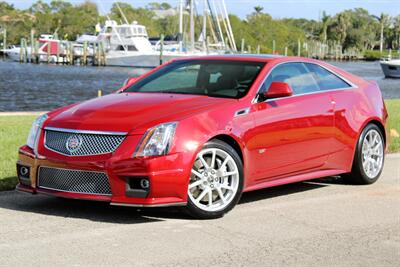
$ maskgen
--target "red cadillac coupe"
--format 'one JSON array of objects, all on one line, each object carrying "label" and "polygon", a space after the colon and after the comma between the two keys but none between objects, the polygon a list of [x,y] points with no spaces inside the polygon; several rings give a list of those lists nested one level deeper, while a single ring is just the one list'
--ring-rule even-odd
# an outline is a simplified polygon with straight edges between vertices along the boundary
[{"label": "red cadillac coupe", "polygon": [[39,117],[33,124],[26,144],[20,148],[17,166],[19,180],[18,191],[48,194],[61,197],[105,201],[111,204],[138,207],[183,206],[192,215],[198,218],[216,218],[222,216],[237,204],[243,192],[327,176],[341,175],[351,183],[370,184],[377,180],[383,168],[387,139],[386,123],[388,116],[380,90],[375,82],[367,81],[323,62],[304,58],[230,55],[193,58],[172,61],[157,68],[138,78],[132,78],[116,93],[57,109]]}]

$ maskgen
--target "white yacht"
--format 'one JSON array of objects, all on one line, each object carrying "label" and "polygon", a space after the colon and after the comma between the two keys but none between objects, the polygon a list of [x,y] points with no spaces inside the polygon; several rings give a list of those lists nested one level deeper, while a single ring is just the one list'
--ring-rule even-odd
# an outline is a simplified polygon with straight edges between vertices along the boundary
[{"label": "white yacht", "polygon": [[136,21],[131,24],[125,24],[119,25],[114,21],[107,21],[102,33],[99,34],[98,40],[102,40],[104,42],[106,51],[106,64],[110,66],[120,66],[143,67],[155,67],[159,65],[174,58],[202,55],[207,54],[201,51],[190,51],[192,52],[179,51],[176,49],[163,49],[162,53],[161,53],[159,44],[154,46],[150,43],[145,26],[138,24]]},{"label": "white yacht", "polygon": [[[117,66],[146,67],[155,67],[165,62],[175,58],[199,56],[213,54],[223,54],[227,52],[228,47],[224,41],[224,35],[220,23],[222,21],[225,29],[225,33],[228,37],[232,51],[236,51],[236,45],[234,42],[233,34],[224,0],[220,2],[219,10],[214,5],[213,9],[218,10],[221,14],[217,14],[216,25],[218,25],[218,30],[219,36],[216,44],[206,44],[206,38],[201,36],[207,36],[207,17],[216,18],[210,15],[211,6],[206,10],[207,0],[204,5],[203,26],[201,35],[198,41],[195,43],[194,26],[194,9],[195,2],[192,0],[187,2],[189,2],[190,26],[189,41],[186,47],[181,40],[176,44],[169,44],[163,45],[159,42],[153,46],[149,40],[145,26],[139,24],[135,21],[129,25],[124,14],[120,11],[126,23],[119,26],[115,21],[109,20],[98,36],[98,40],[102,40],[105,44],[106,54],[106,65]],[[179,0],[179,32],[178,36],[182,37],[184,35],[183,30],[184,0]],[[211,46],[213,50],[206,48]]]},{"label": "white yacht", "polygon": [[381,60],[380,63],[382,70],[385,76],[385,77],[392,78],[400,78],[400,59],[390,59],[388,60]]}]

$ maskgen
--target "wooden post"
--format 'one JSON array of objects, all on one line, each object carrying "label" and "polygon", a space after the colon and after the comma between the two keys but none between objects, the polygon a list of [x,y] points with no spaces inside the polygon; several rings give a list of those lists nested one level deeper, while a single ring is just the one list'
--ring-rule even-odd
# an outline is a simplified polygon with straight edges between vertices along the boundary
[{"label": "wooden post", "polygon": [[251,54],[251,47],[252,46],[248,45],[248,53]]},{"label": "wooden post", "polygon": [[20,47],[20,61],[21,63],[25,62],[26,58],[26,40],[25,38],[21,38]]},{"label": "wooden post", "polygon": [[35,40],[34,43],[35,63],[38,64],[40,59],[39,58],[39,42]]},{"label": "wooden post", "polygon": [[87,65],[87,53],[88,45],[86,40],[83,44],[83,58],[82,63],[83,65]]},{"label": "wooden post", "polygon": [[50,54],[51,50],[51,46],[49,41],[47,41],[47,63],[49,64],[50,63],[50,59],[51,53]]},{"label": "wooden post", "polygon": [[260,54],[260,45],[257,45],[257,54]]},{"label": "wooden post", "polygon": [[306,42],[305,44],[306,56],[309,57],[309,53],[308,50],[309,52],[308,47],[308,43]]},{"label": "wooden post", "polygon": [[56,55],[56,64],[60,63],[59,62],[60,52],[60,42],[57,42]]},{"label": "wooden post", "polygon": [[286,45],[285,50],[285,56],[289,55],[288,54],[288,47]]},{"label": "wooden post", "polygon": [[93,52],[92,61],[92,65],[95,66],[96,64],[96,56],[97,44],[95,43],[93,43]]},{"label": "wooden post", "polygon": [[276,43],[274,39],[272,43],[273,50],[272,48],[272,53],[275,54],[276,47]]},{"label": "wooden post", "polygon": [[34,48],[34,31],[35,30],[31,29],[30,34],[30,43],[31,47],[30,52],[30,63],[32,63],[34,59],[34,54],[33,56]]},{"label": "wooden post", "polygon": [[3,28],[3,56],[5,60],[6,56],[5,51],[7,48],[7,32],[6,28]]},{"label": "wooden post", "polygon": [[161,34],[160,39],[160,65],[164,64],[163,63],[163,57],[164,41],[164,36],[165,35]]},{"label": "wooden post", "polygon": [[101,61],[101,65],[104,66],[106,65],[106,52],[104,48],[104,45],[101,41],[100,45]]},{"label": "wooden post", "polygon": [[244,53],[244,48],[245,42],[244,38],[242,38],[241,43],[241,53]]},{"label": "wooden post", "polygon": [[297,54],[299,58],[301,55],[301,43],[299,38],[298,40],[298,53]]},{"label": "wooden post", "polygon": [[70,42],[69,41],[70,47],[70,53],[71,61],[71,65],[74,65],[75,61],[74,63],[75,60],[74,53],[74,48],[72,43]]},{"label": "wooden post", "polygon": [[101,89],[99,89],[98,92],[98,97],[101,97],[103,94]]}]

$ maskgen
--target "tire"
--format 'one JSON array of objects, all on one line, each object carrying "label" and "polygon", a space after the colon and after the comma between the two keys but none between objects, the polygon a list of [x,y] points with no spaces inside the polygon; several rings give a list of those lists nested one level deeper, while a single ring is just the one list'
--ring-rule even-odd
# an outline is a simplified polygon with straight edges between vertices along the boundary
[{"label": "tire", "polygon": [[188,188],[188,200],[186,208],[187,213],[195,218],[202,219],[213,219],[222,217],[237,204],[242,194],[244,177],[243,172],[243,164],[239,156],[235,150],[225,142],[218,140],[211,140],[205,144],[197,155],[193,165]]},{"label": "tire", "polygon": [[351,173],[343,175],[346,181],[353,184],[361,184],[359,185],[371,184],[377,181],[380,176],[383,169],[384,164],[385,152],[384,154],[385,143],[382,132],[377,125],[373,124],[368,124],[363,130],[357,142],[357,144]]}]

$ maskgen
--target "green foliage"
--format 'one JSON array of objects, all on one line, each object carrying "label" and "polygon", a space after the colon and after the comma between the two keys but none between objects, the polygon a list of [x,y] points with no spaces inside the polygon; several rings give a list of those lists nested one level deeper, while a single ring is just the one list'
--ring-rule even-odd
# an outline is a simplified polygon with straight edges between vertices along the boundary
[{"label": "green foliage", "polygon": [[26,141],[30,126],[31,126],[35,116],[0,116],[0,123],[2,126],[0,130],[0,191],[13,189],[17,183],[16,172],[16,168],[15,164],[17,159],[18,147],[24,144]]},{"label": "green foliage", "polygon": [[[312,43],[318,42],[332,46],[340,46],[343,51],[354,51],[359,54],[369,50],[379,49],[382,42],[382,50],[389,49],[398,50],[400,46],[400,15],[396,17],[391,17],[385,14],[378,16],[373,15],[363,8],[357,8],[350,10],[346,10],[335,15],[331,15],[323,12],[320,21],[301,19],[274,19],[264,11],[262,6],[256,5],[253,12],[243,19],[234,15],[230,15],[231,22],[237,46],[240,50],[242,39],[245,40],[245,52],[249,47],[254,54],[258,45],[262,53],[272,53],[274,39],[276,44],[275,51],[283,54],[287,46],[289,55],[297,54],[298,41]],[[88,0],[80,4],[72,4],[68,1],[60,0],[47,1],[39,0],[26,10],[15,9],[12,5],[0,0],[0,27],[8,28],[8,43],[18,44],[22,37],[29,37],[31,29],[35,30],[36,35],[57,33],[62,38],[74,40],[78,34],[89,33],[94,33],[96,23],[102,23],[109,17],[119,23],[131,23],[135,21],[146,26],[150,36],[175,35],[178,31],[178,15],[161,18],[156,18],[155,10],[167,10],[173,7],[167,3],[151,2],[145,8],[133,6],[125,2],[114,2],[107,16],[101,16],[95,3]],[[202,16],[196,16],[196,36],[200,36]],[[186,13],[184,17],[186,31],[188,31],[188,15]],[[366,52],[368,58],[378,58],[371,52]],[[213,39],[212,33],[209,29],[208,34]],[[125,16],[121,15],[123,10]]]},{"label": "green foliage", "polygon": [[[389,50],[384,50],[381,54],[379,50],[366,50],[364,53],[364,58],[369,61],[371,61],[380,60],[380,59],[389,57],[390,53]],[[398,51],[392,51],[391,53],[391,57],[394,58],[398,58],[400,55]]]},{"label": "green foliage", "polygon": [[302,30],[294,25],[284,20],[274,20],[270,15],[262,13],[254,13],[246,18],[248,19],[243,21],[235,15],[230,15],[231,24],[234,30],[235,40],[239,50],[241,49],[242,38],[245,40],[245,45],[244,50],[247,51],[248,46],[250,46],[253,54],[256,50],[257,46],[260,46],[261,53],[273,53],[273,40],[275,40],[275,52],[277,53],[284,54],[285,46],[287,46],[289,55],[295,54],[297,50],[297,44],[298,40],[304,41],[307,37]]},{"label": "green foliage", "polygon": [[391,133],[390,143],[389,148],[389,152],[400,152],[400,137],[392,133],[400,133],[400,99],[391,99],[389,100],[385,100],[385,103],[387,107],[389,115],[389,126]]}]

